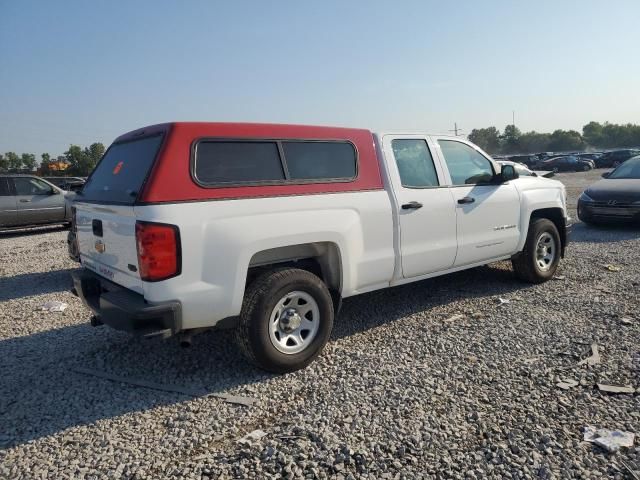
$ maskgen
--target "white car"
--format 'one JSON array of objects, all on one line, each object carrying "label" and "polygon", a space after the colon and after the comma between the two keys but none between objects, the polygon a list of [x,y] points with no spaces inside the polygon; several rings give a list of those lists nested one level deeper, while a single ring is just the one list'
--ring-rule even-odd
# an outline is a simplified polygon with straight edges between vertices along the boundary
[{"label": "white car", "polygon": [[281,373],[304,367],[320,353],[331,334],[333,321],[344,298],[511,258],[516,276],[528,282],[540,283],[552,278],[567,244],[565,188],[561,183],[543,178],[520,183],[514,166],[498,164],[476,146],[459,138],[419,133],[373,134],[369,130],[288,125],[204,123],[174,123],[146,127],[119,137],[102,158],[75,201],[74,229],[83,270],[74,274],[75,291],[95,313],[93,325],[103,324],[143,335],[183,335],[187,343],[192,334],[211,327],[235,329],[239,345],[249,359],[264,369]]},{"label": "white car", "polygon": [[520,177],[537,177],[550,178],[556,173],[552,171],[534,170],[529,169],[526,165],[511,161],[501,160],[497,160],[498,163],[502,165],[509,165],[513,166]]}]

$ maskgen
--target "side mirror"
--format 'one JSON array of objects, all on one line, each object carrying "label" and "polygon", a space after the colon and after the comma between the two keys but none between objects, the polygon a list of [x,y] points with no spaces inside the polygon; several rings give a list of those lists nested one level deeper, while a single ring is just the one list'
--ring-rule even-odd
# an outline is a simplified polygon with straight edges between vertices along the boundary
[{"label": "side mirror", "polygon": [[52,188],[49,193],[49,195],[58,195],[60,192]]},{"label": "side mirror", "polygon": [[611,172],[609,171],[610,172],[606,172],[602,173],[601,177],[603,178],[607,178],[609,177]]},{"label": "side mirror", "polygon": [[519,175],[515,169],[513,165],[502,165],[500,176],[500,181],[505,182],[519,178]]}]

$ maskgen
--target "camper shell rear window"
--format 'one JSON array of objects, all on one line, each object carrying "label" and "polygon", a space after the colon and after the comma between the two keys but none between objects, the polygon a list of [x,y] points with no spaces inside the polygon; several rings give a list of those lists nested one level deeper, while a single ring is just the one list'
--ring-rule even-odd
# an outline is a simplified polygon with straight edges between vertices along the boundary
[{"label": "camper shell rear window", "polygon": [[84,186],[78,199],[82,201],[113,203],[132,205],[134,204],[159,151],[164,135],[156,135],[112,144],[98,164]]},{"label": "camper shell rear window", "polygon": [[351,142],[342,140],[309,140],[237,139],[200,139],[194,145],[192,153],[192,176],[199,185],[206,187],[225,187],[239,185],[255,185],[342,182],[352,182],[357,176],[357,150]]}]

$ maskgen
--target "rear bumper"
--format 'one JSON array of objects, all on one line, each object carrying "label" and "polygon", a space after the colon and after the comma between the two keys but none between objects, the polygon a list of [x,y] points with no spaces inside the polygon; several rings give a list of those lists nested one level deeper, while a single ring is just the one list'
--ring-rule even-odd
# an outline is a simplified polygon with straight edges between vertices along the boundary
[{"label": "rear bumper", "polygon": [[97,321],[91,321],[96,325],[103,323],[115,329],[143,336],[170,335],[177,333],[181,328],[181,304],[177,301],[160,302],[151,304],[146,301],[143,296],[116,284],[86,269],[72,273],[75,292],[82,300],[96,315]]}]

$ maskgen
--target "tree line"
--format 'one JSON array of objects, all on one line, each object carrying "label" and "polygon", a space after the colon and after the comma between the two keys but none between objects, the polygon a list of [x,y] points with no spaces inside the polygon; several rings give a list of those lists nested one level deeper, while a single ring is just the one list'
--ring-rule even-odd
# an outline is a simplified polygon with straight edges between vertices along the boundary
[{"label": "tree line", "polygon": [[[53,159],[49,153],[42,153],[38,172],[42,175],[88,176],[105,152],[105,147],[102,143],[96,142],[87,147],[83,148],[77,145],[70,145],[69,149],[61,155]],[[22,172],[20,173],[33,172],[36,168],[38,164],[35,154],[30,153],[23,153],[20,155],[14,152],[7,152],[4,154],[0,154],[0,172]],[[52,164],[67,164],[67,168],[61,170]]]},{"label": "tree line", "polygon": [[583,126],[581,133],[575,130],[556,130],[551,133],[541,133],[534,131],[522,133],[515,125],[508,125],[502,133],[495,127],[473,129],[467,138],[490,154],[505,154],[550,152],[579,151],[590,148],[597,149],[604,149],[634,147],[640,146],[640,125],[630,124],[619,125],[606,122],[603,124],[593,121]]},{"label": "tree line", "polygon": [[[556,130],[551,133],[541,133],[533,131],[523,133],[514,125],[508,125],[502,133],[495,127],[472,129],[468,139],[490,154],[504,154],[575,151],[584,150],[588,148],[603,149],[633,147],[640,147],[640,125],[603,123],[592,121],[582,127],[582,133],[574,130]],[[102,143],[96,142],[85,148],[72,144],[67,151],[54,159],[47,152],[41,155],[39,172],[44,175],[88,176],[105,152],[105,147]],[[33,153],[23,153],[7,152],[0,155],[0,172],[33,172],[38,164],[36,157]],[[52,167],[52,163],[66,163],[69,167],[61,171]]]}]

